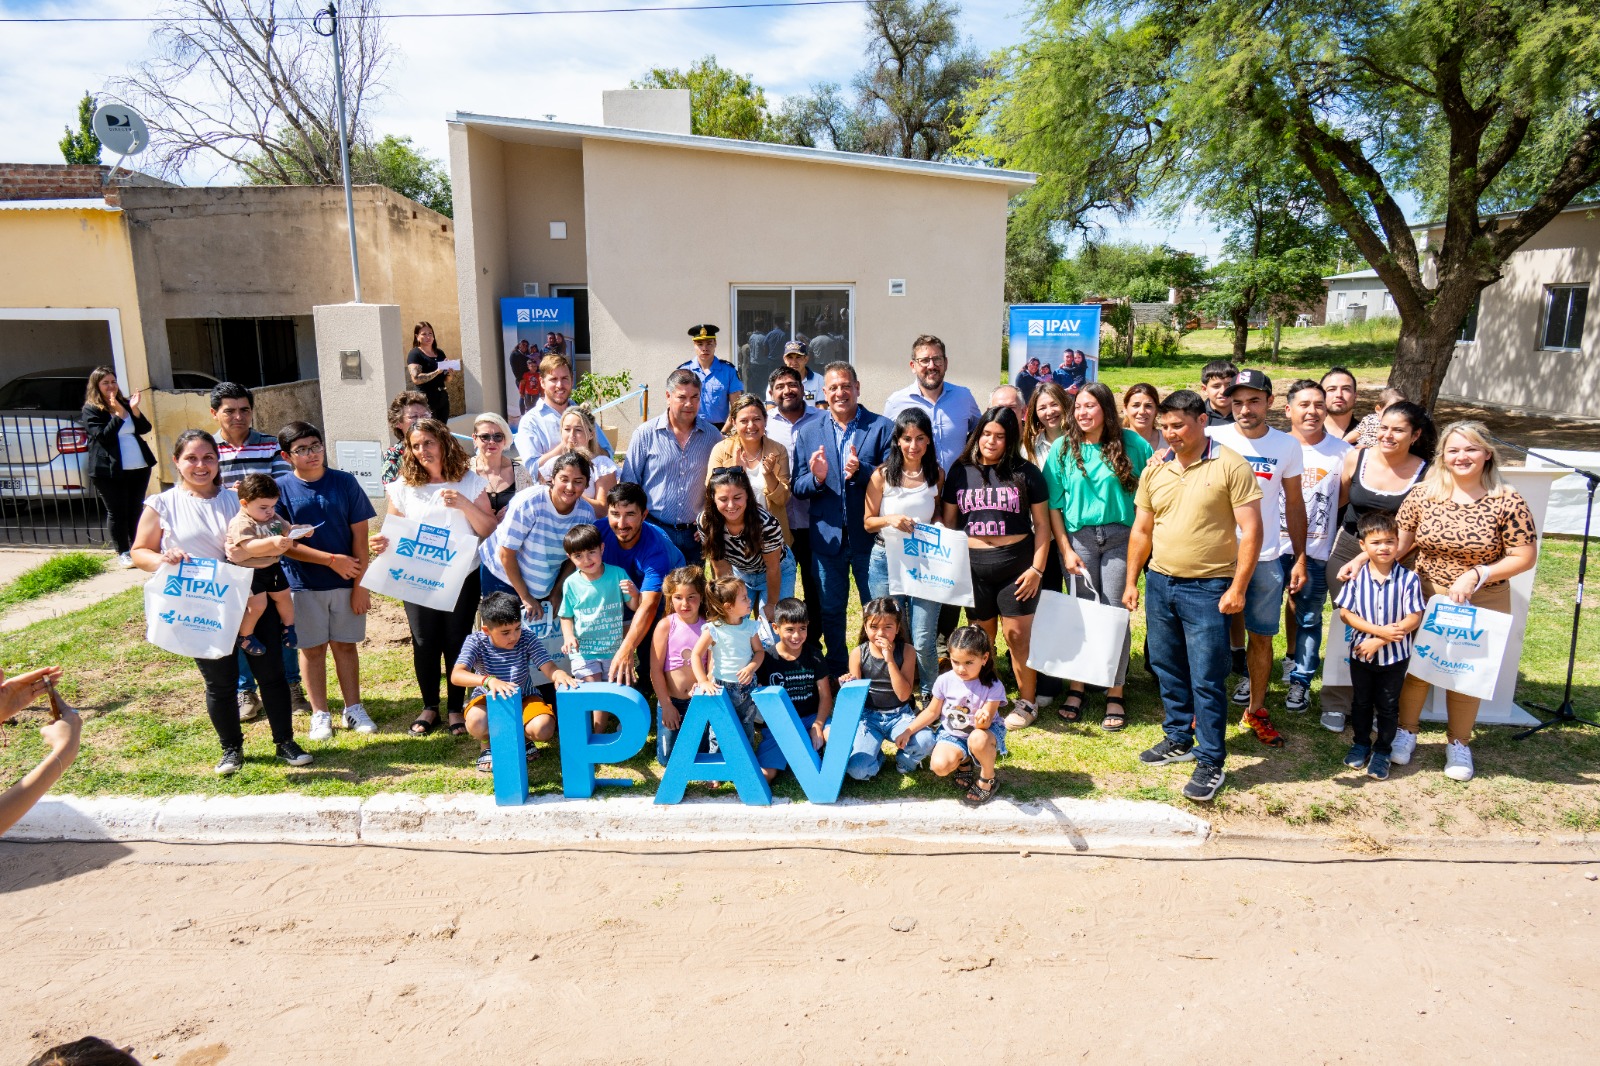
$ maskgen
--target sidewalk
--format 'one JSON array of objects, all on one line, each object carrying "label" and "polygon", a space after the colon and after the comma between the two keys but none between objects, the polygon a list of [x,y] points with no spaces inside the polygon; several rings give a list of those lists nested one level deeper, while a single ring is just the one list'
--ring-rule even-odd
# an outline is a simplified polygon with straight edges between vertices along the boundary
[{"label": "sidewalk", "polygon": [[[108,569],[98,576],[71,586],[61,592],[16,605],[0,613],[0,633],[13,632],[36,622],[60,616],[97,604],[126,590],[143,584],[150,576],[135,568],[124,569],[108,561]],[[9,584],[24,572],[67,550],[85,550],[72,548],[0,548],[0,585]]]}]

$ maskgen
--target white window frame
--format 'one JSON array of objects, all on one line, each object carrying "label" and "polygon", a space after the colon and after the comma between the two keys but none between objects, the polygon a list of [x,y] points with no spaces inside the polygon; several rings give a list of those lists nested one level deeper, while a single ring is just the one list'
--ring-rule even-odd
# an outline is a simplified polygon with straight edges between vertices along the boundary
[{"label": "white window frame", "polygon": [[[799,289],[818,290],[843,290],[849,293],[850,328],[848,334],[848,348],[847,361],[855,367],[855,350],[857,331],[857,317],[858,305],[855,297],[856,287],[854,283],[806,282],[779,284],[751,284],[731,283],[729,287],[730,331],[737,328],[738,296],[740,292],[779,292],[787,291],[790,295],[788,320],[791,325],[791,334],[795,320],[795,291]],[[820,369],[812,365],[811,369],[815,371]],[[737,344],[733,347],[737,353]]]},{"label": "white window frame", "polygon": [[1585,309],[1585,328],[1589,311],[1589,302],[1588,298],[1590,286],[1584,283],[1556,283],[1546,285],[1544,291],[1544,306],[1539,325],[1538,351],[1581,352],[1582,329],[1580,328],[1579,344],[1575,346],[1554,346],[1546,343],[1554,301],[1554,295],[1559,290],[1584,290],[1586,294]]}]

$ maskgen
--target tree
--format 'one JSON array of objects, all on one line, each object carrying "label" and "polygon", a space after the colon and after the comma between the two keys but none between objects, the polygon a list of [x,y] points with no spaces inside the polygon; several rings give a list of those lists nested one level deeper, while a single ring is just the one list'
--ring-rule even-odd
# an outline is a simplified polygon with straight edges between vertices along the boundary
[{"label": "tree", "polygon": [[707,55],[683,71],[672,68],[656,68],[629,84],[634,89],[686,89],[690,91],[691,113],[691,134],[755,141],[773,140],[765,91],[748,75],[740,74],[719,66],[714,55]]},{"label": "tree", "polygon": [[1162,245],[1146,245],[1133,242],[1085,242],[1072,257],[1061,260],[1055,267],[1051,281],[1049,299],[1061,302],[1081,302],[1088,299],[1128,298],[1135,302],[1164,302],[1170,289],[1189,290],[1199,287],[1204,278],[1204,264],[1197,256]]},{"label": "tree", "polygon": [[[281,184],[338,184],[342,181],[338,134],[338,110],[331,41],[317,34],[309,17],[320,9],[305,0],[174,0],[170,16],[153,31],[157,55],[111,83],[113,88],[141,110],[150,124],[156,169],[174,175],[201,158],[238,168],[250,182]],[[365,110],[379,95],[391,52],[377,15],[379,0],[345,0],[338,23],[342,53],[347,124],[352,145],[370,142]]]},{"label": "tree", "polygon": [[[446,168],[441,162],[420,152],[413,146],[412,138],[388,134],[374,144],[356,144],[351,147],[350,170],[353,185],[383,185],[449,217],[453,217],[452,189]],[[311,173],[301,170],[295,159],[285,159],[272,165],[260,164],[246,169],[246,183],[256,185],[308,185],[331,184]]]},{"label": "tree", "polygon": [[1050,287],[1055,268],[1062,255],[1062,249],[1050,232],[1049,219],[1029,209],[1025,198],[1018,198],[1011,205],[1007,218],[1006,260],[1004,289],[1004,297],[1007,304],[1044,302],[1050,299]]},{"label": "tree", "polygon": [[86,91],[78,106],[78,130],[67,128],[59,144],[66,164],[100,164],[101,143],[93,128],[92,119],[96,107],[95,98]]},{"label": "tree", "polygon": [[866,124],[860,112],[846,99],[838,83],[822,83],[813,86],[811,92],[788,98],[772,125],[775,141],[807,147],[821,147],[850,152],[868,152],[868,142]]},{"label": "tree", "polygon": [[[1131,9],[1115,0],[1040,0],[1026,40],[999,56],[997,73],[973,94],[985,114],[969,125],[970,150],[1047,175],[1035,193],[1053,201],[1057,217],[1075,223],[1096,206],[1126,213],[1141,203],[1192,194],[1262,149],[1299,166],[1320,191],[1328,212],[1392,293],[1402,324],[1390,381],[1431,406],[1453,356],[1457,331],[1484,288],[1499,279],[1506,259],[1600,177],[1600,26],[1589,0],[1348,0],[1332,7],[1322,0],[1152,0]],[[1396,193],[1429,191],[1442,213],[1443,240],[1423,253]],[[1523,209],[1512,219],[1493,218],[1494,207],[1509,199]]]}]

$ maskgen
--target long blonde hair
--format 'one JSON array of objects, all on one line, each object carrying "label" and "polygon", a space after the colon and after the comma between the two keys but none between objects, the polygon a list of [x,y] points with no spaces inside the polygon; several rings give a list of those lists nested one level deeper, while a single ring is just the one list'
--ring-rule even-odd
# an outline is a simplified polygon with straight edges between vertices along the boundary
[{"label": "long blonde hair", "polygon": [[589,435],[589,442],[581,449],[574,449],[587,458],[594,459],[601,453],[598,442],[598,429],[596,420],[591,412],[585,406],[577,404],[570,404],[558,422],[558,436],[560,424],[564,422],[568,416],[577,415],[587,428]]},{"label": "long blonde hair", "polygon": [[1482,422],[1474,420],[1461,420],[1448,425],[1440,432],[1433,460],[1413,491],[1423,499],[1438,502],[1449,501],[1456,487],[1456,481],[1453,473],[1444,462],[1445,449],[1452,436],[1459,435],[1488,452],[1480,478],[1486,495],[1494,495],[1510,490],[1499,473],[1500,457],[1497,449],[1488,436],[1488,429]]}]

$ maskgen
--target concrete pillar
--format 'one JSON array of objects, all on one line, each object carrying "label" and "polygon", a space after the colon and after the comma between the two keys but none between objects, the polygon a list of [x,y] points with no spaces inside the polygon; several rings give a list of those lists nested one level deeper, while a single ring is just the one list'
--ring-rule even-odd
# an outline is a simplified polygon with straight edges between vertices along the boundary
[{"label": "concrete pillar", "polygon": [[[383,453],[393,441],[387,422],[388,401],[407,387],[403,360],[407,350],[398,304],[346,304],[313,307],[317,354],[328,463],[355,475],[374,499],[384,496],[378,474]],[[346,352],[358,352],[353,369],[347,367]]]}]

